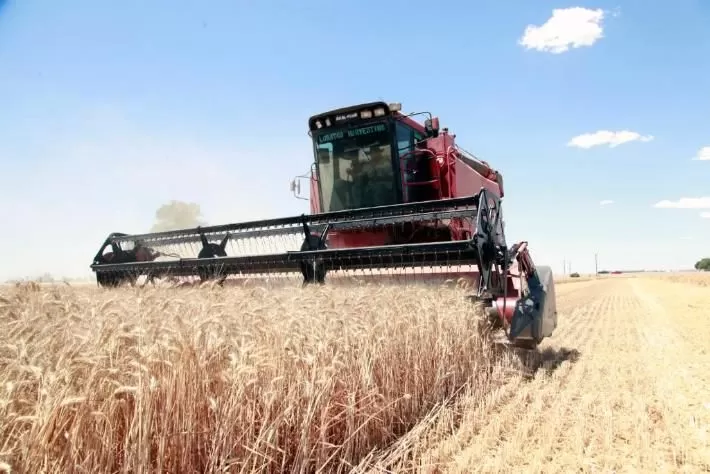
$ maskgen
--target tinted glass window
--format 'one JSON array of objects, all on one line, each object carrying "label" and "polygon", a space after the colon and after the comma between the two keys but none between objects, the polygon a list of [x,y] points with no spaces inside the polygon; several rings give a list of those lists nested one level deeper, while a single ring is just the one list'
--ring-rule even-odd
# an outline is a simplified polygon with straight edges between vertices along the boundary
[{"label": "tinted glass window", "polygon": [[314,136],[316,147],[316,160],[320,182],[322,206],[324,212],[392,204],[397,203],[389,124],[381,123],[352,129],[329,130]]}]

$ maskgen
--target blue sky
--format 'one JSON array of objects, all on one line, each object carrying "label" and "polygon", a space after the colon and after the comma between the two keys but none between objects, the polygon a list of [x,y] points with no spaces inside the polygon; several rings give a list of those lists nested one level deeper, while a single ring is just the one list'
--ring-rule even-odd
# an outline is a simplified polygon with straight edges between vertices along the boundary
[{"label": "blue sky", "polygon": [[508,241],[528,240],[535,261],[561,271],[565,258],[581,273],[593,270],[595,251],[603,268],[689,268],[706,252],[710,231],[710,197],[710,148],[707,116],[710,105],[710,3],[700,0],[565,3],[542,0],[448,2],[214,1],[209,2],[0,0],[0,218],[2,222],[0,279],[51,272],[56,275],[86,276],[92,255],[109,231],[140,232],[150,228],[157,207],[172,199],[198,202],[209,224],[305,213],[308,204],[293,198],[287,186],[292,177],[308,171],[312,158],[307,129],[308,116],[328,109],[378,99],[401,102],[406,112],[429,110],[457,135],[458,143],[503,172],[507,191],[504,208]]}]

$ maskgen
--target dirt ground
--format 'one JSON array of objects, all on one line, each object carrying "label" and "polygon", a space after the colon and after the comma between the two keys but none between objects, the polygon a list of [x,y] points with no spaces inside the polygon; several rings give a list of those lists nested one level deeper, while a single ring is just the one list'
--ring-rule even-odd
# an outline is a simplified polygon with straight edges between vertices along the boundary
[{"label": "dirt ground", "polygon": [[[416,441],[419,445],[407,466],[423,472],[657,472],[710,472],[710,290],[680,279],[632,277],[563,283],[557,286],[559,325],[553,338],[546,340],[540,348],[548,353],[547,370],[538,370],[533,380],[515,379],[491,394],[483,404],[460,402],[461,417],[452,433],[440,424],[430,424],[429,433],[422,433]],[[443,419],[454,417],[450,413],[439,415]]]}]

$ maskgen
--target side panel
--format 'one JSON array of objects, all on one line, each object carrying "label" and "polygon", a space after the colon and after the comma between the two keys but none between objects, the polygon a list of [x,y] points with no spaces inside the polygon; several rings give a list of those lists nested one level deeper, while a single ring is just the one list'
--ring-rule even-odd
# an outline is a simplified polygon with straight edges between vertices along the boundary
[{"label": "side panel", "polygon": [[[452,167],[450,163],[445,163],[443,157],[455,146],[455,136],[447,133],[442,133],[436,138],[430,138],[428,148],[440,157],[439,164],[441,169],[442,189],[445,196],[449,195],[453,198],[474,195],[480,192],[481,188],[485,188],[496,196],[500,196],[500,189],[497,182],[486,178],[463,160],[461,159],[456,159]],[[447,185],[447,180],[451,180],[451,185]]]},{"label": "side panel", "polygon": [[328,236],[327,242],[329,248],[349,248],[387,245],[391,243],[391,234],[385,230],[380,230],[370,229],[368,230],[345,232],[331,231]]},{"label": "side panel", "polygon": [[456,171],[454,177],[456,185],[456,197],[467,196],[473,195],[478,193],[482,187],[487,189],[496,196],[500,196],[500,190],[496,182],[485,178],[478,173],[470,166],[462,160],[457,159],[455,166]]}]

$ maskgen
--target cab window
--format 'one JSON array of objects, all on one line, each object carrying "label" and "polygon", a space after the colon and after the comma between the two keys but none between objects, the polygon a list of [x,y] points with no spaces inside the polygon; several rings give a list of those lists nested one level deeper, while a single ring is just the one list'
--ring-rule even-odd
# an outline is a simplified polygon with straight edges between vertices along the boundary
[{"label": "cab window", "polygon": [[400,158],[404,157],[412,151],[414,146],[415,134],[416,132],[410,127],[401,123],[402,122],[396,122],[396,134],[397,148],[398,154]]}]

